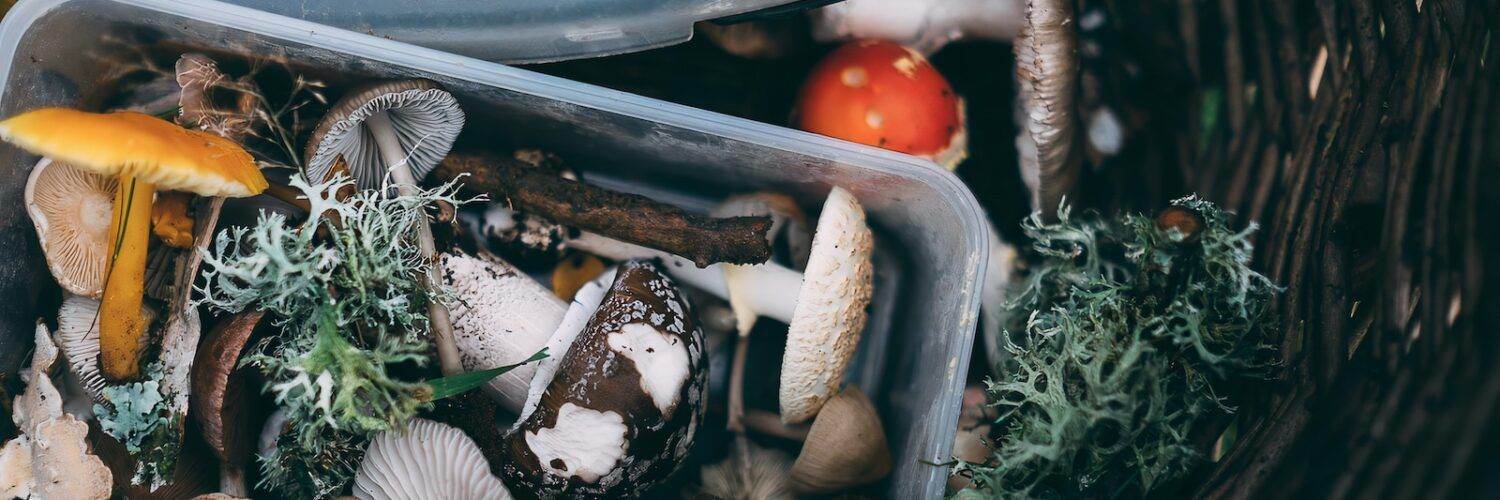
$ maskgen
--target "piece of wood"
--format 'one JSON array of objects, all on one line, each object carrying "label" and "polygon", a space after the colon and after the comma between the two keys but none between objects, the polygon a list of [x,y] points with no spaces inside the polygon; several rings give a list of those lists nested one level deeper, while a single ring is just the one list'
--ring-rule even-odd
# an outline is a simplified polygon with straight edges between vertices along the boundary
[{"label": "piece of wood", "polygon": [[594,232],[616,239],[660,250],[689,259],[701,268],[716,263],[754,264],[766,262],[772,254],[766,234],[772,225],[769,216],[717,218],[698,215],[642,196],[614,191],[563,178],[513,159],[488,156],[452,154],[429,176],[440,183],[462,178],[465,190],[473,194],[485,194],[517,211],[533,214],[563,225]]}]

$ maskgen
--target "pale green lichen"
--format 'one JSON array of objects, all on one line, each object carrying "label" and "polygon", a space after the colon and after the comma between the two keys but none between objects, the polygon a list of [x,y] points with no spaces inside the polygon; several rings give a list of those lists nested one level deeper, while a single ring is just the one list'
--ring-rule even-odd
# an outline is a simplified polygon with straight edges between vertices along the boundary
[{"label": "pale green lichen", "polygon": [[102,431],[119,441],[135,459],[137,467],[132,478],[132,484],[149,483],[152,489],[159,488],[171,478],[181,447],[183,416],[172,412],[161,390],[162,368],[159,362],[148,365],[143,381],[107,385],[101,391],[108,404],[95,404],[93,410]]},{"label": "pale green lichen", "polygon": [[1204,228],[1189,242],[1176,230],[1160,230],[1151,218],[1133,215],[1109,221],[1092,215],[1074,218],[1064,206],[1056,223],[1045,223],[1035,215],[1023,224],[1039,260],[1012,290],[1008,311],[1007,358],[998,372],[1006,375],[987,383],[991,405],[998,409],[997,434],[990,459],[982,463],[958,463],[954,472],[974,478],[971,488],[960,493],[963,497],[1139,497],[1180,476],[1203,459],[1192,432],[1211,418],[1225,417],[1234,410],[1223,393],[1226,384],[1265,377],[1273,365],[1271,303],[1278,288],[1250,268],[1250,228],[1239,233],[1228,229],[1228,215],[1210,203],[1190,196],[1173,202],[1202,216]]},{"label": "pale green lichen", "polygon": [[[271,312],[284,334],[265,340],[243,363],[258,367],[269,379],[267,388],[287,414],[289,430],[283,433],[276,455],[263,458],[263,485],[288,496],[323,496],[339,490],[351,477],[365,439],[376,432],[399,428],[431,399],[428,385],[400,380],[387,374],[387,366],[398,363],[425,364],[429,335],[425,309],[430,300],[449,300],[447,292],[427,288],[427,262],[413,238],[424,207],[439,200],[458,205],[456,182],[410,195],[398,195],[387,189],[363,191],[342,202],[335,198],[338,189],[349,184],[347,177],[310,186],[295,175],[290,184],[303,192],[312,207],[308,221],[294,228],[279,214],[263,215],[254,227],[232,229],[218,235],[214,251],[203,256],[206,282],[200,289],[203,304],[232,313],[251,307]],[[325,214],[337,214],[337,223]],[[327,236],[316,236],[321,227]]]}]

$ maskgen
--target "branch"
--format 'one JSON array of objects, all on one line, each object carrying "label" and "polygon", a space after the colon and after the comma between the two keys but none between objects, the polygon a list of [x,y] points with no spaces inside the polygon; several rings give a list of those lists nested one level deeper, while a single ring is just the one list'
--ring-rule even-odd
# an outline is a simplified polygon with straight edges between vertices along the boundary
[{"label": "branch", "polygon": [[486,194],[516,210],[537,215],[557,223],[663,251],[689,259],[701,268],[714,263],[756,264],[768,261],[772,253],[766,234],[771,225],[770,217],[711,218],[689,213],[679,208],[637,195],[613,191],[556,176],[513,159],[488,156],[455,154],[449,156],[429,177],[438,182],[448,182],[465,175],[464,188],[474,194]]}]

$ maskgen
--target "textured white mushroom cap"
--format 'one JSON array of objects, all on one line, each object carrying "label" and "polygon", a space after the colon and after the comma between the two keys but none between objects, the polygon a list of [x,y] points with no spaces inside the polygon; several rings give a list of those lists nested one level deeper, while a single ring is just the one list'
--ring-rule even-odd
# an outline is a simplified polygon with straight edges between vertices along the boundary
[{"label": "textured white mushroom cap", "polygon": [[811,256],[789,328],[782,364],[779,394],[781,419],[787,423],[798,423],[812,418],[829,398],[836,393],[868,319],[867,307],[871,300],[873,288],[873,236],[866,222],[864,211],[852,194],[835,186],[825,202],[817,225]]},{"label": "textured white mushroom cap", "polygon": [[[488,254],[473,256],[460,253],[450,253],[441,255],[444,282],[459,299],[451,310],[456,344],[464,369],[471,371],[485,370],[524,361],[544,346],[562,321],[568,306],[546,288],[499,258]],[[518,367],[491,380],[486,387],[487,393],[511,412],[520,412],[527,398],[531,380],[537,370],[535,363]]]},{"label": "textured white mushroom cap", "polygon": [[360,499],[403,500],[493,499],[498,500],[513,498],[504,484],[492,474],[487,461],[476,444],[460,430],[437,422],[423,419],[412,419],[404,431],[385,431],[373,439],[354,480],[353,494]]},{"label": "textured white mushroom cap", "polygon": [[[103,403],[102,390],[106,382],[101,373],[98,361],[100,350],[98,319],[99,300],[75,295],[65,299],[58,313],[58,328],[54,339],[61,348],[63,355],[68,362],[69,370],[77,376],[85,391],[96,402]],[[154,323],[156,311],[143,305],[141,309],[141,314],[147,324]],[[147,341],[147,336],[142,336],[141,342]]]},{"label": "textured white mushroom cap", "polygon": [[108,230],[111,220],[117,183],[115,179],[91,173],[44,157],[33,167],[24,190],[25,203],[44,252],[49,270],[61,287],[74,294],[96,297],[102,295],[109,237]]},{"label": "textured white mushroom cap", "polygon": [[352,92],[332,108],[313,134],[308,146],[306,175],[315,182],[325,179],[332,167],[334,159],[340,155],[344,158],[359,188],[370,189],[380,186],[390,166],[384,160],[372,134],[364,125],[371,116],[383,113],[393,128],[412,175],[419,181],[446,156],[464,126],[465,116],[456,99],[433,82],[425,80],[406,80],[382,83]]}]

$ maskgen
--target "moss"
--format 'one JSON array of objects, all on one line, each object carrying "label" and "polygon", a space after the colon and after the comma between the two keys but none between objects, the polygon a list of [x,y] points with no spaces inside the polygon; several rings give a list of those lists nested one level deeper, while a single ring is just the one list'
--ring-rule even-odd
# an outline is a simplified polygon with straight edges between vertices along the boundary
[{"label": "moss", "polygon": [[1227,214],[1209,203],[1189,196],[1172,203],[1202,217],[1201,229],[1190,235],[1135,214],[1109,220],[1090,214],[1074,218],[1064,206],[1056,223],[1044,223],[1035,215],[1022,224],[1033,241],[1034,262],[1010,292],[1006,345],[1010,358],[1002,362],[1001,377],[988,382],[990,404],[1000,410],[992,456],[983,463],[959,463],[954,472],[972,476],[975,482],[959,496],[1000,497],[1111,497],[1144,495],[1163,483],[1178,478],[1203,459],[1192,432],[1209,419],[1230,415],[1234,407],[1223,391],[1233,382],[1265,378],[1273,367],[1271,303],[1279,289],[1249,267],[1251,228],[1237,233],[1228,228]]}]

